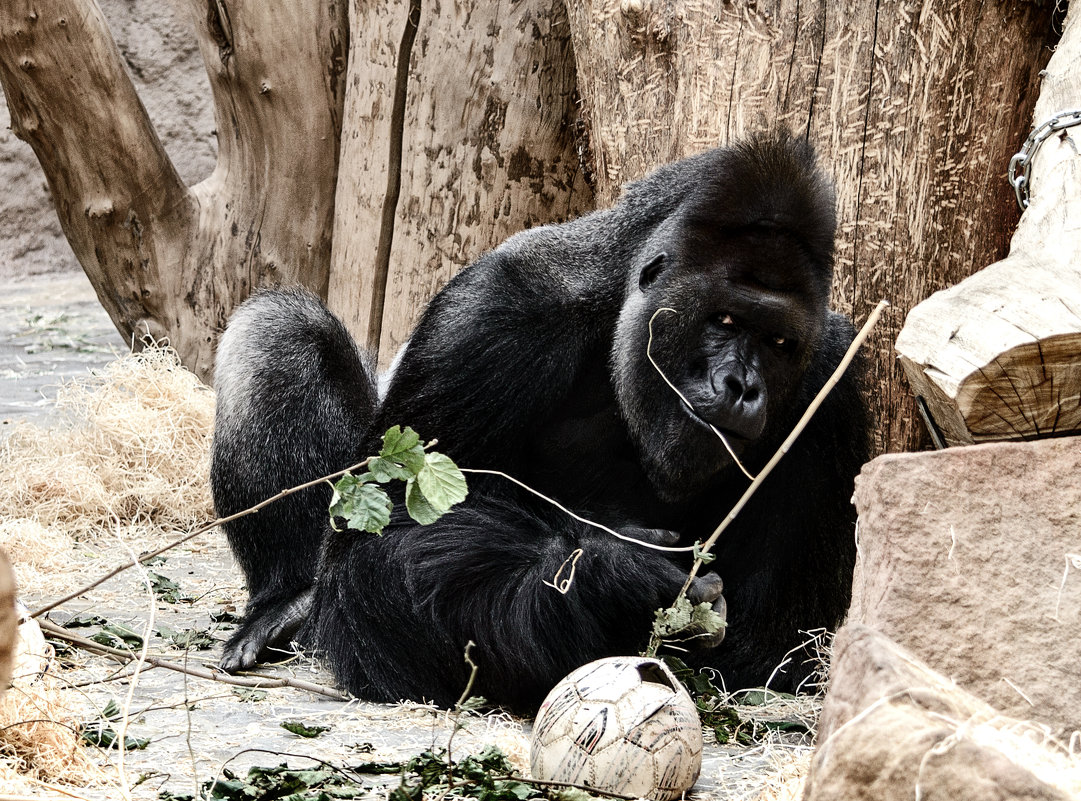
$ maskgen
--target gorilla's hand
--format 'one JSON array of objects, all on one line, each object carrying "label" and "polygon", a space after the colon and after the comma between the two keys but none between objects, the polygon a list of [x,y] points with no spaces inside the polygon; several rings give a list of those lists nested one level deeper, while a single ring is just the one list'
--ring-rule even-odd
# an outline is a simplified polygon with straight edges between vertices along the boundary
[{"label": "gorilla's hand", "polygon": [[[696,605],[704,602],[710,603],[714,612],[727,622],[726,602],[722,594],[723,590],[723,582],[720,576],[715,573],[709,573],[703,576],[697,576],[690,585],[687,596],[691,603]],[[692,638],[687,642],[690,646],[701,649],[709,649],[718,646],[724,639],[727,626],[721,626],[718,631],[711,633],[692,634]]]},{"label": "gorilla's hand", "polygon": [[[727,620],[726,602],[723,596],[723,580],[715,573],[710,573],[695,577],[687,590],[687,598],[695,606],[704,603],[710,604],[714,612],[723,620]],[[623,527],[619,533],[644,543],[668,547],[677,546],[681,538],[679,533],[671,530],[636,527]],[[665,608],[674,602],[686,579],[686,574],[677,566],[665,560],[660,587],[660,607]],[[724,640],[726,628],[722,626],[715,632],[707,632],[694,628],[682,631],[679,636],[681,643],[692,648],[706,650],[717,646]]]}]

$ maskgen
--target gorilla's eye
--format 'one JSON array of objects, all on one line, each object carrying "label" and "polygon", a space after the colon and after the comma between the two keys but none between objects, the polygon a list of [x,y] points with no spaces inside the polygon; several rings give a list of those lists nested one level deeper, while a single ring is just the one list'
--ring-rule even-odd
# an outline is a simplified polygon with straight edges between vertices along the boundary
[{"label": "gorilla's eye", "polygon": [[786,338],[782,336],[775,336],[771,338],[771,340],[773,345],[777,347],[783,347],[789,342]]},{"label": "gorilla's eye", "polygon": [[735,323],[730,314],[721,312],[714,315],[711,319],[714,324],[720,327],[734,327]]}]

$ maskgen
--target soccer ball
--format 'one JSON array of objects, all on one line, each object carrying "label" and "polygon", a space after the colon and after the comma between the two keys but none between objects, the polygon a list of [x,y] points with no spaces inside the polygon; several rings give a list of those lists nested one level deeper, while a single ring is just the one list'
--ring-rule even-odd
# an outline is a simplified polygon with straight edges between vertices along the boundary
[{"label": "soccer ball", "polygon": [[613,657],[592,662],[574,671],[553,688],[542,704],[534,724],[531,751],[531,772],[534,779],[572,783],[604,791],[662,801],[675,799],[692,787],[700,773],[703,747],[702,729],[694,702],[670,670],[660,660],[637,657]]}]

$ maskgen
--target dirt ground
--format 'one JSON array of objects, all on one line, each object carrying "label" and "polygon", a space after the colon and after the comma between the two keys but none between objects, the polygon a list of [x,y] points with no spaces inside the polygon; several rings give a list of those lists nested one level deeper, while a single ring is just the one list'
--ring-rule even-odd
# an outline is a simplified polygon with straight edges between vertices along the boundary
[{"label": "dirt ground", "polygon": [[[92,756],[113,778],[98,787],[67,788],[86,798],[157,798],[160,790],[193,793],[198,783],[220,775],[224,766],[241,775],[249,765],[311,767],[318,759],[341,765],[363,761],[403,759],[446,744],[452,728],[445,712],[420,705],[384,705],[332,700],[290,687],[253,692],[159,668],[143,671],[132,688],[131,670],[101,657],[70,649],[61,656],[65,681],[81,688],[89,720],[113,702],[129,719],[128,736],[149,740],[145,748],[125,752],[121,763],[118,751],[98,749]],[[0,285],[0,437],[20,420],[49,426],[53,399],[59,382],[100,368],[128,349],[100,307],[85,276],[65,274]],[[152,597],[145,572],[130,570],[48,615],[60,624],[81,613],[90,613],[149,637],[151,652],[178,663],[213,666],[230,624],[213,621],[224,611],[242,609],[245,597],[241,577],[219,532],[212,531],[169,553],[165,562],[151,569],[180,585],[174,597]],[[805,742],[752,747],[718,746],[709,734],[702,775],[690,797],[700,799],[757,798],[778,779],[778,769],[810,749]],[[455,754],[475,753],[486,743],[498,744],[524,770],[528,759],[529,722],[496,713],[473,718],[454,740]],[[70,588],[104,574],[130,551],[146,550],[146,543],[126,542],[121,532],[94,545],[86,543],[74,549],[61,569]],[[301,658],[266,672],[331,686],[333,680],[312,661]],[[206,632],[209,648],[180,650],[167,639],[168,632]],[[329,727],[314,739],[303,738],[281,727],[290,720]],[[21,596],[31,610],[52,600],[57,590],[28,587]],[[376,786],[397,780],[372,778]],[[102,627],[74,630],[88,635]]]}]

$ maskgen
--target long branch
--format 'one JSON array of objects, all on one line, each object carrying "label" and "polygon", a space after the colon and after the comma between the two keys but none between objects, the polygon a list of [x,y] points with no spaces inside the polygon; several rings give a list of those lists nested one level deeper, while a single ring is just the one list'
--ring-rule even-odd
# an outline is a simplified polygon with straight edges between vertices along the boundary
[{"label": "long branch", "polygon": [[254,506],[231,515],[210,522],[152,552],[146,553],[134,560],[124,563],[87,585],[32,612],[29,617],[37,617],[91,590],[125,570],[148,561],[216,527],[254,513],[274,502],[303,490],[338,477],[366,466],[375,457],[369,457],[364,460],[344,469],[284,490]]},{"label": "long branch", "polygon": [[[704,557],[762,484],[775,466],[789,450],[846,371],[889,303],[884,298],[877,305],[850,345],[836,369],[816,395],[788,436],[712,534],[703,544],[673,605],[685,597],[701,566],[705,561]],[[655,626],[644,654],[655,655],[661,644],[661,637]]]},{"label": "long branch", "polygon": [[[218,670],[196,666],[186,666],[152,655],[146,655],[142,661],[150,665],[182,673],[199,678],[244,687],[259,688],[292,687],[324,696],[336,700],[348,700],[348,696],[334,689],[309,682],[290,678],[230,675]],[[137,657],[130,652],[104,645],[72,633],[48,620],[43,620],[38,622],[44,632],[89,652],[112,657],[125,662],[135,661]]]}]

